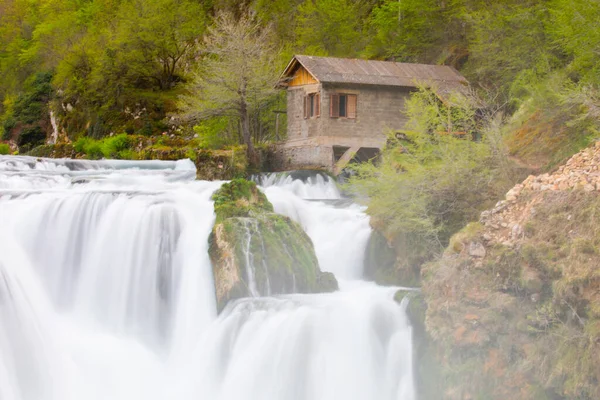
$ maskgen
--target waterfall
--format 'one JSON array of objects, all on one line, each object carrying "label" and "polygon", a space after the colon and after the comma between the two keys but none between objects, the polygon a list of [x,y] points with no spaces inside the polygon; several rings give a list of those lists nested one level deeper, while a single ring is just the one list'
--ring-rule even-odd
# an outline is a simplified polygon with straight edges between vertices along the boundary
[{"label": "waterfall", "polygon": [[[393,301],[394,288],[383,288],[360,280],[364,250],[370,233],[369,222],[362,208],[343,200],[331,178],[321,175],[304,177],[273,175],[263,177],[260,184],[277,211],[299,222],[313,240],[321,269],[333,272],[340,281],[341,291],[325,294],[255,297],[232,302],[217,316],[212,271],[208,254],[208,237],[214,222],[212,195],[222,182],[195,181],[195,166],[189,161],[50,160],[25,157],[0,156],[0,400],[164,400],[168,399],[259,400],[414,400],[410,328],[403,307]],[[248,237],[255,230],[248,224]]]}]

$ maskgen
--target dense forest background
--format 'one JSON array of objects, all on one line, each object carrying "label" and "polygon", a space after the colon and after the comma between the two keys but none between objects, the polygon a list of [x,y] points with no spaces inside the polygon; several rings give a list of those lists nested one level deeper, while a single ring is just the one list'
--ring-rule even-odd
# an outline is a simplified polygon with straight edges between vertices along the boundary
[{"label": "dense forest background", "polygon": [[[600,80],[599,56],[600,44],[600,6],[596,1],[574,0],[485,1],[481,0],[203,0],[1,0],[0,7],[0,132],[3,140],[17,143],[22,152],[42,143],[56,130],[73,142],[82,137],[97,139],[117,134],[154,135],[177,130],[194,133],[195,146],[217,148],[244,143],[239,114],[208,103],[220,92],[197,90],[199,80],[214,60],[221,57],[223,74],[248,68],[263,78],[259,85],[268,86],[293,54],[325,55],[453,65],[468,78],[487,108],[517,120],[512,151],[541,165],[556,162],[583,145],[589,136],[590,120],[598,116],[597,87]],[[219,32],[219,15],[228,23],[244,18],[250,21],[247,33],[269,45],[260,51],[269,52],[271,71],[260,70],[258,62],[247,66],[248,58],[212,51],[206,37]],[[275,111],[285,109],[285,100],[280,91],[250,92],[248,128],[254,145],[275,140]],[[221,112],[194,113],[195,119],[174,117],[188,114],[196,106],[199,110],[210,109]],[[534,146],[528,146],[532,137],[548,135],[551,130],[552,136]]]}]

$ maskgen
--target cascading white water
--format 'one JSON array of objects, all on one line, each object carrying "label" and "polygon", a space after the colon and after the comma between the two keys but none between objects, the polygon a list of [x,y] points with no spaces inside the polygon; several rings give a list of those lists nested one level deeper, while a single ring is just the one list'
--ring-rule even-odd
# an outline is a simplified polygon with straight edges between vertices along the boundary
[{"label": "cascading white water", "polygon": [[332,179],[321,174],[310,176],[304,181],[300,179],[294,179],[290,176],[272,174],[260,179],[261,184],[265,184],[265,193],[273,205],[276,212],[287,216],[300,223],[311,238],[322,270],[334,273],[338,279],[360,279],[362,275],[363,260],[366,247],[371,231],[368,218],[364,212],[364,208],[342,199],[335,183]]},{"label": "cascading white water", "polygon": [[[410,329],[402,306],[393,301],[394,288],[383,288],[360,281],[363,254],[370,231],[367,218],[357,205],[340,204],[337,188],[326,176],[307,180],[266,178],[264,190],[276,209],[301,223],[314,243],[321,268],[336,273],[343,289],[336,293],[242,299],[230,305],[217,317],[211,267],[207,252],[208,236],[215,218],[210,196],[222,183],[194,181],[195,169],[189,161],[151,162],[41,160],[24,157],[0,157],[0,400],[195,400],[200,399],[223,400],[414,400]],[[330,200],[309,202],[301,197]]]}]

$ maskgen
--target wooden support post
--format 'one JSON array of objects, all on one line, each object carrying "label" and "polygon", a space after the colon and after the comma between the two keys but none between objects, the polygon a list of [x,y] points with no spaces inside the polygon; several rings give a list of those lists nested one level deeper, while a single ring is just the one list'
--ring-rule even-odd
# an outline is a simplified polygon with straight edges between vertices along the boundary
[{"label": "wooden support post", "polygon": [[361,148],[357,146],[353,146],[355,147],[350,147],[340,158],[335,165],[333,170],[333,174],[337,176],[338,175],[339,175],[346,166],[352,159],[359,150]]}]

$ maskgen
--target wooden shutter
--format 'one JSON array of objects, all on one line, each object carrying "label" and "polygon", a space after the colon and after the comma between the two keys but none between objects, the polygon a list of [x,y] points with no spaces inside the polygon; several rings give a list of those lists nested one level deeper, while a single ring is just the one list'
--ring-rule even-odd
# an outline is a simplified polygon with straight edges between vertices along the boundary
[{"label": "wooden shutter", "polygon": [[339,95],[337,94],[331,94],[330,97],[330,117],[337,118],[339,117]]},{"label": "wooden shutter", "polygon": [[321,108],[320,95],[318,92],[316,95],[315,93],[315,105],[316,109],[315,113],[317,117],[320,117],[321,112]]},{"label": "wooden shutter", "polygon": [[303,100],[304,111],[303,116],[304,114],[304,119],[307,119],[309,116],[310,109],[309,111],[310,105],[309,100],[309,96],[305,96]]},{"label": "wooden shutter", "polygon": [[356,118],[357,106],[357,95],[350,94],[348,95],[347,96],[347,112],[346,114],[347,118],[354,119]]}]

